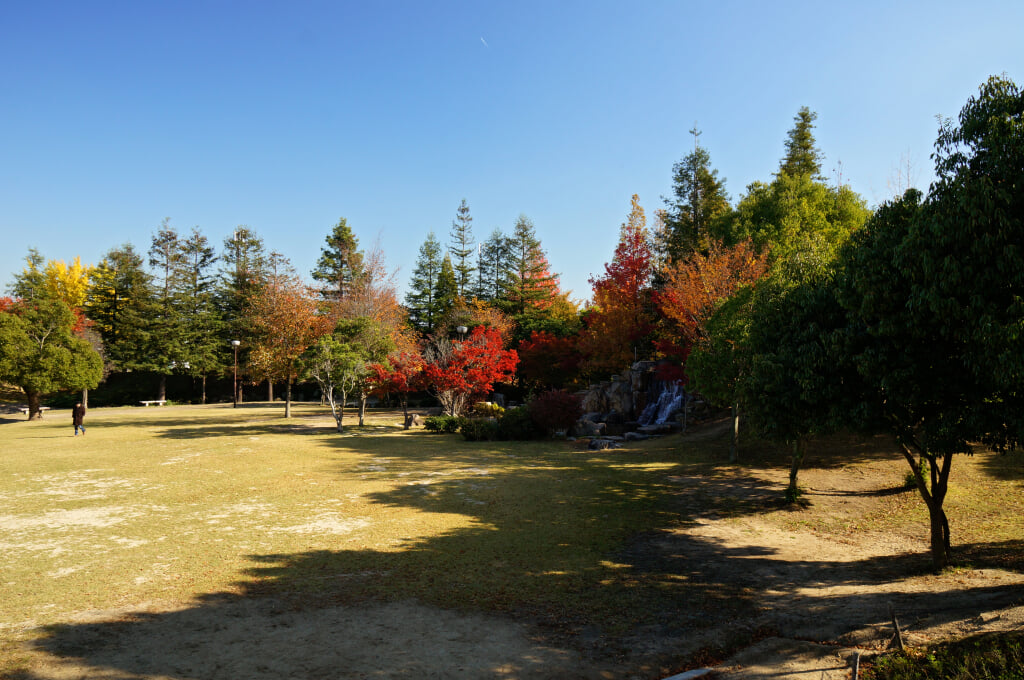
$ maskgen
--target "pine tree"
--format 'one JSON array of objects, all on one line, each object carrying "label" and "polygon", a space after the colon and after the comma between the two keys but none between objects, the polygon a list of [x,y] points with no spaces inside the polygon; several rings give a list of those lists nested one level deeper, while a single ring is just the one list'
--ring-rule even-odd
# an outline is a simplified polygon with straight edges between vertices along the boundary
[{"label": "pine tree", "polygon": [[439,281],[443,260],[441,256],[441,246],[434,233],[430,231],[425,242],[421,245],[410,283],[410,290],[405,299],[411,323],[424,334],[431,334],[440,315],[438,293]]},{"label": "pine tree", "polygon": [[358,240],[343,216],[325,239],[327,246],[321,249],[321,254],[316,267],[312,272],[312,279],[323,284],[320,293],[325,300],[336,301],[344,298],[361,275],[363,270],[363,255],[359,248]]},{"label": "pine tree", "polygon": [[269,277],[269,259],[262,239],[255,231],[244,225],[238,225],[230,237],[224,239],[217,293],[217,306],[223,320],[220,336],[220,346],[227,350],[232,340],[242,341],[238,356],[238,364],[240,368],[248,365],[248,356],[253,330],[245,313],[247,302],[264,289]]},{"label": "pine tree", "polygon": [[791,176],[808,175],[814,180],[821,180],[821,163],[823,156],[821,152],[815,145],[815,140],[812,132],[817,115],[805,106],[800,108],[794,119],[795,125],[788,133],[785,145],[786,153],[780,164],[779,175],[785,174]]},{"label": "pine tree", "polygon": [[30,248],[28,254],[25,258],[26,267],[16,278],[14,282],[8,289],[11,294],[23,300],[32,300],[42,298],[45,293],[45,278],[44,271],[47,259],[35,248]]},{"label": "pine tree", "polygon": [[144,266],[143,260],[130,243],[108,252],[93,273],[86,305],[87,317],[93,321],[102,338],[105,356],[118,371],[150,370],[150,358],[147,352],[152,332],[152,320],[156,313],[151,278]]},{"label": "pine tree", "polygon": [[720,223],[730,212],[729,196],[726,192],[724,180],[719,180],[717,170],[711,168],[710,155],[698,142],[700,132],[695,128],[690,131],[694,138],[694,151],[673,166],[673,196],[664,199],[667,208],[663,214],[664,232],[656,246],[659,251],[659,258],[669,264],[684,259],[694,252],[706,250],[708,243],[716,234]]},{"label": "pine tree", "polygon": [[202,393],[202,403],[206,401],[206,376],[225,367],[225,349],[221,336],[223,321],[216,304],[215,293],[216,278],[213,267],[217,260],[214,248],[209,245],[209,240],[194,227],[189,237],[181,241],[181,267],[180,284],[177,292],[185,324],[184,341],[184,360],[181,367],[188,373],[201,379]]},{"label": "pine tree", "polygon": [[485,301],[493,301],[502,297],[508,285],[510,266],[509,262],[510,256],[509,240],[499,229],[495,229],[487,240],[481,244],[478,259],[478,280],[475,293],[478,298]]},{"label": "pine tree", "polygon": [[436,309],[435,323],[454,308],[459,298],[458,291],[457,277],[449,254],[446,254],[442,262],[438,277],[435,297]]},{"label": "pine tree", "polygon": [[475,240],[472,233],[472,219],[468,205],[463,198],[457,212],[457,217],[452,223],[452,228],[450,235],[449,253],[451,254],[458,287],[458,295],[464,298],[469,294],[473,278],[472,274],[477,270],[472,264]]},{"label": "pine tree", "polygon": [[508,280],[498,306],[513,317],[525,314],[528,309],[541,306],[558,292],[557,277],[549,272],[546,258],[539,239],[536,237],[534,225],[524,214],[517,219],[512,236],[508,240]]},{"label": "pine tree", "polygon": [[183,313],[179,291],[181,287],[183,263],[182,243],[176,231],[169,223],[169,218],[165,218],[159,230],[153,235],[149,252],[149,265],[154,271],[156,313],[150,320],[149,369],[159,375],[157,399],[166,399],[166,376],[187,363],[187,349],[188,321]]}]

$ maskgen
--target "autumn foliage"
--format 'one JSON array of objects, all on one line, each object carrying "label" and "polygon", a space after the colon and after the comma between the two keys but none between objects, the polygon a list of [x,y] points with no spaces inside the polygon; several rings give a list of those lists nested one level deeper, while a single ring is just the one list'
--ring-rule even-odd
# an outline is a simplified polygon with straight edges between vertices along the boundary
[{"label": "autumn foliage", "polygon": [[249,359],[254,375],[287,382],[289,402],[291,382],[299,375],[301,355],[321,337],[329,331],[329,319],[318,314],[316,301],[297,277],[278,276],[248,300],[247,315],[253,331],[254,341],[249,355]]},{"label": "autumn foliage", "polygon": [[466,341],[450,341],[446,338],[440,338],[426,355],[423,373],[424,379],[441,403],[447,414],[460,415],[474,398],[485,395],[493,389],[494,383],[511,380],[518,362],[518,353],[514,350],[504,350],[500,332],[490,327],[480,326],[473,329]]},{"label": "autumn foliage", "polygon": [[691,345],[707,339],[707,322],[721,304],[743,285],[755,282],[767,271],[767,252],[757,253],[750,239],[731,247],[723,245],[721,241],[710,241],[707,252],[696,252],[670,266],[666,271],[665,284],[656,297],[657,305],[687,345]]},{"label": "autumn foliage", "polygon": [[545,331],[533,331],[529,338],[520,343],[518,350],[520,360],[518,371],[519,378],[528,383],[559,387],[563,387],[571,383],[577,374],[582,358],[580,353],[578,336],[561,337]]},{"label": "autumn foliage", "polygon": [[590,280],[593,290],[593,306],[585,316],[582,348],[587,357],[586,366],[591,372],[608,373],[618,372],[632,363],[636,354],[638,342],[649,334],[654,324],[651,306],[652,254],[645,216],[637,195],[633,195],[629,217],[621,227],[620,238],[611,262],[606,264],[604,276]]}]

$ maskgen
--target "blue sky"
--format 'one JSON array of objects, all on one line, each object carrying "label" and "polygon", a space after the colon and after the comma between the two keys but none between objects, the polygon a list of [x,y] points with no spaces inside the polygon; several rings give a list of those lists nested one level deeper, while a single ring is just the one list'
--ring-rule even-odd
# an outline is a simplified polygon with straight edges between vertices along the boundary
[{"label": "blue sky", "polygon": [[554,270],[578,300],[589,296],[587,281],[610,257],[635,192],[650,216],[670,191],[672,165],[692,149],[693,123],[735,202],[751,181],[771,179],[796,112],[804,104],[818,113],[816,134],[827,174],[847,182],[873,206],[887,198],[901,159],[910,159],[917,186],[928,188],[937,115],[953,117],[989,75],[1004,73],[1024,83],[1024,2],[816,2],[587,2],[6,2],[0,7],[0,283],[9,284],[31,245],[50,258],[97,263],[107,250],[129,241],[143,252],[165,216],[183,233],[197,225],[218,247],[239,223],[251,227],[307,276],[331,227],[344,215],[364,246],[379,241],[403,288],[430,229],[445,243],[461,198],[468,200],[478,241],[497,227],[508,233],[520,213],[532,219]]}]

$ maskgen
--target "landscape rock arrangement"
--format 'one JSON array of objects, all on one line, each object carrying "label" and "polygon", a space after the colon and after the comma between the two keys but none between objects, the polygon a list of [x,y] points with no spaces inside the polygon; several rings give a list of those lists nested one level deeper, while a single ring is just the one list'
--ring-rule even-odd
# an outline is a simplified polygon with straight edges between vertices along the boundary
[{"label": "landscape rock arrangement", "polygon": [[581,393],[584,414],[569,434],[576,437],[591,438],[591,448],[600,450],[620,447],[624,441],[637,441],[664,433],[685,429],[685,423],[699,417],[707,408],[703,401],[686,391],[679,381],[665,382],[656,377],[658,362],[640,361],[633,364],[629,371],[593,385]]}]

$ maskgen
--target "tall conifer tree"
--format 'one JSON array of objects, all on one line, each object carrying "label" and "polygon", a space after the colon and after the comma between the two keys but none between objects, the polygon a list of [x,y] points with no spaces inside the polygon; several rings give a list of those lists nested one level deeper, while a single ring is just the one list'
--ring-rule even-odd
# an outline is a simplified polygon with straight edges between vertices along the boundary
[{"label": "tall conifer tree", "polygon": [[473,279],[473,274],[476,270],[472,263],[472,256],[475,250],[474,246],[475,242],[472,231],[472,219],[466,199],[462,199],[456,218],[452,223],[449,248],[456,277],[459,296],[464,298],[470,293]]},{"label": "tall conifer tree", "polygon": [[419,254],[410,283],[410,289],[405,299],[411,322],[417,329],[426,334],[431,334],[440,315],[440,305],[438,296],[440,277],[443,260],[441,254],[441,246],[434,233],[430,232],[419,250]]},{"label": "tall conifer tree", "polygon": [[363,274],[363,255],[359,248],[358,240],[349,226],[346,219],[342,217],[326,238],[326,247],[321,248],[321,254],[316,267],[312,273],[312,278],[322,284],[321,295],[325,300],[336,301],[344,298]]},{"label": "tall conifer tree", "polygon": [[705,251],[719,229],[720,222],[731,212],[730,204],[724,181],[718,178],[718,172],[711,167],[710,155],[699,143],[700,132],[695,128],[689,132],[694,136],[694,150],[673,166],[673,188],[671,197],[664,198],[666,209],[663,214],[664,228],[657,244],[659,259],[669,264],[685,259],[692,253]]}]

